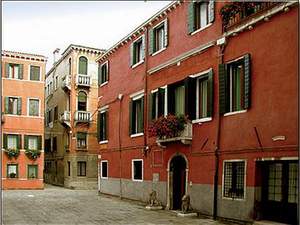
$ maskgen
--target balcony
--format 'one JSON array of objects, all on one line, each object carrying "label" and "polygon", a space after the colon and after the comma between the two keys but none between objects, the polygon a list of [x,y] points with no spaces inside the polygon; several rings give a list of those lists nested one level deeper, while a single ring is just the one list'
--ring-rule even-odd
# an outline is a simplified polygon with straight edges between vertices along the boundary
[{"label": "balcony", "polygon": [[61,88],[66,91],[70,91],[71,89],[71,76],[69,75],[67,75],[62,78],[62,83]]},{"label": "balcony", "polygon": [[88,75],[84,75],[78,74],[76,77],[76,85],[78,86],[89,87],[91,86],[91,82],[92,80],[90,76]]},{"label": "balcony", "polygon": [[235,28],[239,25],[242,24],[250,19],[262,14],[268,10],[280,4],[280,2],[233,2],[235,3],[226,4],[221,10],[221,15],[223,24],[223,28],[225,32],[231,29]]},{"label": "balcony", "polygon": [[157,138],[157,140],[156,141],[159,146],[163,146],[164,143],[167,143],[179,141],[184,144],[186,145],[190,145],[192,141],[192,125],[189,121],[186,125],[185,123],[185,127],[184,129],[178,136],[170,138]]},{"label": "balcony", "polygon": [[91,114],[90,112],[84,111],[76,111],[75,114],[75,118],[74,118],[76,123],[90,123],[92,121]]},{"label": "balcony", "polygon": [[60,121],[63,125],[67,125],[68,127],[72,126],[70,124],[71,117],[70,119],[70,112],[68,111],[64,111],[60,116]]},{"label": "balcony", "polygon": [[1,124],[5,123],[5,119],[3,111],[1,114]]}]

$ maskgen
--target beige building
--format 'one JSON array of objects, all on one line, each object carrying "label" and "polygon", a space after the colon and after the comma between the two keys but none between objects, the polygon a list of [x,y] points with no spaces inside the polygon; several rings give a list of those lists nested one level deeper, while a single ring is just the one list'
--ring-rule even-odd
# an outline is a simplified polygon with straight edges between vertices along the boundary
[{"label": "beige building", "polygon": [[44,179],[46,183],[64,186],[69,188],[86,189],[97,189],[97,150],[98,148],[97,135],[98,73],[98,66],[95,60],[98,57],[105,51],[103,50],[71,44],[61,55],[57,61],[59,49],[54,50],[54,65],[46,75],[45,92],[45,167]]}]

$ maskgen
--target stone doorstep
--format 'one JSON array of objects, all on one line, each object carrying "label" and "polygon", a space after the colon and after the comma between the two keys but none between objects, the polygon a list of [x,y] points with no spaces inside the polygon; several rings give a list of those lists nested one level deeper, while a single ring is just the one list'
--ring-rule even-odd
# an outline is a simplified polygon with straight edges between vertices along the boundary
[{"label": "stone doorstep", "polygon": [[164,208],[161,206],[146,206],[145,208],[149,210],[161,210]]},{"label": "stone doorstep", "polygon": [[282,223],[271,221],[264,220],[260,221],[256,221],[252,224],[255,225],[289,225],[287,224]]},{"label": "stone doorstep", "polygon": [[177,216],[182,217],[197,217],[198,216],[197,213],[194,212],[186,213],[179,212],[178,211]]}]

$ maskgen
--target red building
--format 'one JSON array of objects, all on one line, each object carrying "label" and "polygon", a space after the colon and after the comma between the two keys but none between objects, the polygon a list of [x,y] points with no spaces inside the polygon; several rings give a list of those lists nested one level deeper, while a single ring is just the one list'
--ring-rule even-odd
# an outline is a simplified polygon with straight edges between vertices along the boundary
[{"label": "red building", "polygon": [[[297,2],[275,3],[260,3],[202,2],[176,2],[168,5],[108,50],[107,53],[98,58],[99,66],[99,92],[100,108],[98,116],[98,139],[100,144],[99,167],[99,192],[147,202],[150,191],[156,189],[159,199],[167,209],[180,209],[182,195],[190,194],[192,207],[198,212],[212,216],[247,221],[262,220],[271,220],[295,224],[297,220],[298,180],[298,129],[297,104],[298,32],[298,6]],[[188,116],[189,121],[186,125],[183,132],[170,138],[162,137],[150,137],[148,130],[153,121],[169,114]]]},{"label": "red building", "polygon": [[46,57],[39,55],[8,51],[2,51],[2,116],[1,121],[2,125],[1,129],[2,147],[2,189],[43,189],[44,151],[43,145],[44,129],[44,83],[45,75]]}]

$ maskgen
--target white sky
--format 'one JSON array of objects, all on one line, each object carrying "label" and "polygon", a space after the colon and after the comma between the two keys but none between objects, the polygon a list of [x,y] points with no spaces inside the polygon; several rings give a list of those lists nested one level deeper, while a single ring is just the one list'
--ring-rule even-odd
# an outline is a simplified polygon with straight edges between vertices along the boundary
[{"label": "white sky", "polygon": [[98,48],[107,49],[113,45],[162,8],[171,2],[169,1],[117,1],[81,2],[77,1],[55,2],[9,2],[2,2],[2,49],[16,51],[39,54],[48,57],[47,71],[51,68],[53,61],[53,52],[55,48],[60,48],[60,54],[64,51],[69,44],[76,44]]}]

